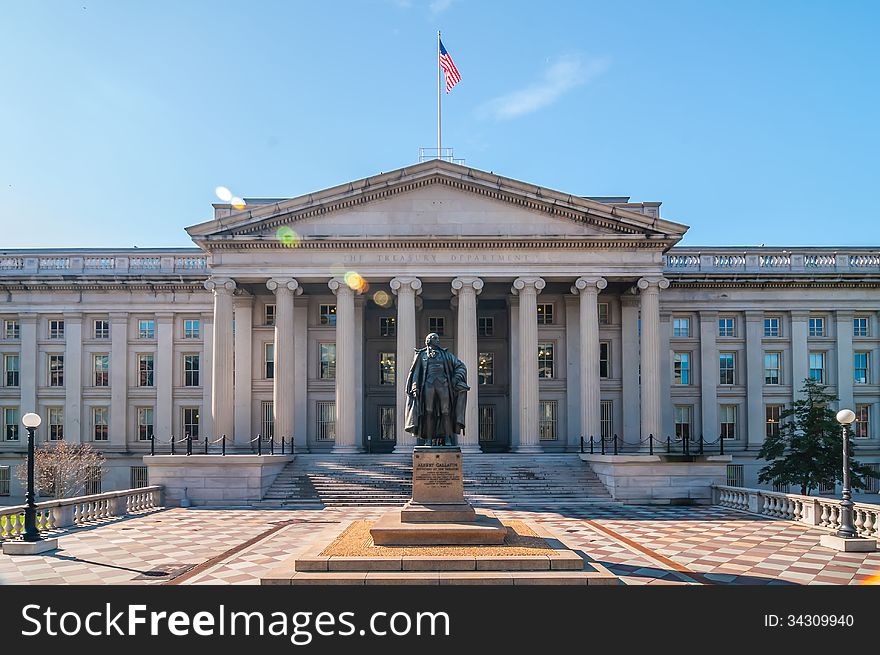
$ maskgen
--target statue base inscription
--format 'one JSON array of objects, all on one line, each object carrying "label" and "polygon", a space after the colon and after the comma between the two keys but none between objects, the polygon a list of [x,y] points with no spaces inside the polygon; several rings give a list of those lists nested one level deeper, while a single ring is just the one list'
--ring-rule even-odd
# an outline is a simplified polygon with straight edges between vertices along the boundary
[{"label": "statue base inscription", "polygon": [[413,449],[413,498],[400,510],[387,513],[370,528],[375,545],[423,545],[498,544],[503,543],[507,533],[506,529],[492,512],[485,510],[476,511],[464,498],[461,449],[456,446],[429,447],[421,446]]}]

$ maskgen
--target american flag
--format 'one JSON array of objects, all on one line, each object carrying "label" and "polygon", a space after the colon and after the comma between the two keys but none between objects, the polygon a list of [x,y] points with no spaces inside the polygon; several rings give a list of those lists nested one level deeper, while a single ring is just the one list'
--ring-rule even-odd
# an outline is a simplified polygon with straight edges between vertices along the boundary
[{"label": "american flag", "polygon": [[461,76],[452,59],[446,50],[441,41],[439,43],[439,57],[440,65],[445,74],[446,84],[446,94],[461,80]]}]

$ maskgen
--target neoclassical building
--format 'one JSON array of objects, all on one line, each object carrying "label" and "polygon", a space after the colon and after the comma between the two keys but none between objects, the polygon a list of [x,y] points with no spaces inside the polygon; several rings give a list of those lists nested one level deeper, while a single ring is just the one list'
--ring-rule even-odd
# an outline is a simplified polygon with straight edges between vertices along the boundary
[{"label": "neoclassical building", "polygon": [[292,440],[299,452],[406,452],[415,442],[403,429],[404,381],[415,350],[432,331],[467,364],[471,387],[462,448],[473,453],[575,451],[583,438],[617,437],[622,450],[648,449],[647,441],[722,440],[733,458],[731,481],[756,485],[756,452],[808,376],[820,380],[857,412],[857,454],[865,462],[880,462],[877,422],[880,383],[880,255],[876,248],[702,248],[677,246],[688,226],[660,218],[660,202],[630,202],[628,197],[579,197],[444,161],[434,160],[290,199],[247,199],[244,209],[216,203],[212,219],[186,228],[197,248],[20,250],[0,252],[0,356],[4,365],[0,399],[0,494],[21,495],[12,469],[25,451],[21,414],[36,410],[43,418],[37,440],[89,441],[108,455],[104,490],[142,483],[142,456],[151,447],[190,435],[197,447],[226,435],[229,449],[252,449],[257,437]]}]

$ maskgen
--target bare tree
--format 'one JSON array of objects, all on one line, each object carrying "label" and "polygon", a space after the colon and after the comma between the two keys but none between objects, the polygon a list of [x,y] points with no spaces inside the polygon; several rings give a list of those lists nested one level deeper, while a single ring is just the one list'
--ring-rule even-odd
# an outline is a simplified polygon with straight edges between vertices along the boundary
[{"label": "bare tree", "polygon": [[[88,443],[71,443],[62,440],[57,442],[43,444],[35,450],[35,487],[38,494],[44,497],[66,498],[82,495],[88,491],[89,484],[103,475],[105,458],[101,452],[97,451]],[[27,463],[21,463],[16,470],[17,478],[25,484],[27,480]]]}]

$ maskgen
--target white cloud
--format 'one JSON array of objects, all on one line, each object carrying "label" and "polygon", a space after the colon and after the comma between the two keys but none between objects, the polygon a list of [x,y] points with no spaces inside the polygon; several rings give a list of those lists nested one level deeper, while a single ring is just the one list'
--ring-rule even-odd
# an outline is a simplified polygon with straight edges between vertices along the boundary
[{"label": "white cloud", "polygon": [[511,93],[497,97],[480,106],[479,114],[501,120],[511,119],[534,112],[555,102],[567,92],[594,79],[606,71],[611,61],[606,57],[586,59],[576,55],[568,55],[559,58],[545,70],[541,80]]},{"label": "white cloud", "polygon": [[455,0],[432,0],[429,5],[430,13],[435,16],[445,11],[450,8],[454,1]]}]

